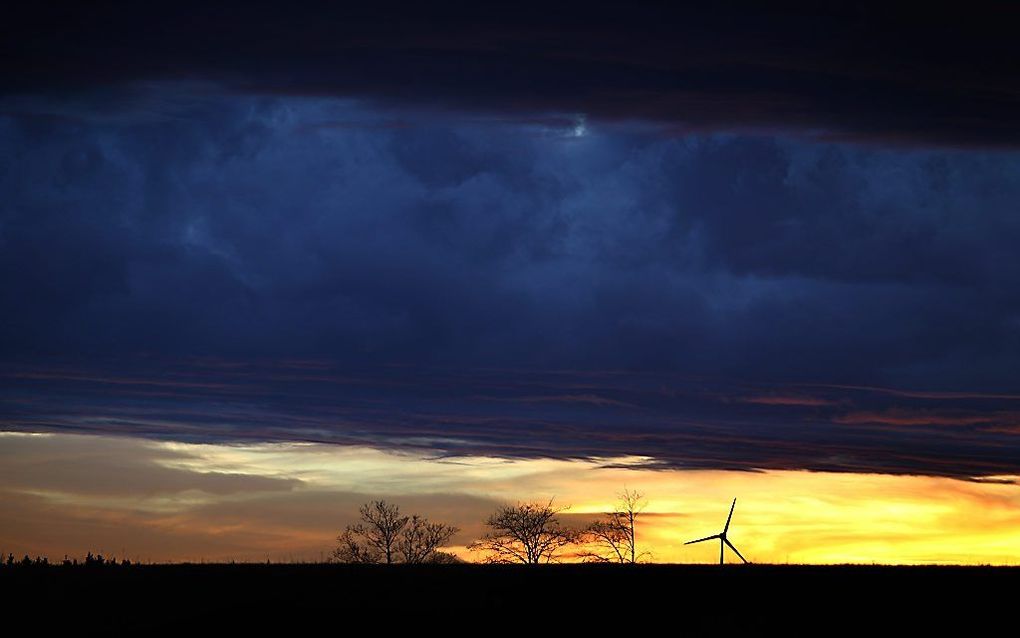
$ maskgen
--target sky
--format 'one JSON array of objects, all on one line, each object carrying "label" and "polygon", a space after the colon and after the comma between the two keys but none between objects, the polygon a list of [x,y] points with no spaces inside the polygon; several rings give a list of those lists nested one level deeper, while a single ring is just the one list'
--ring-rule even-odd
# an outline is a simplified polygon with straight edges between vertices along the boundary
[{"label": "sky", "polygon": [[875,4],[815,3],[768,10],[723,3],[709,10],[638,4],[626,7],[441,4],[412,10],[270,3],[35,4],[16,9],[3,27],[0,102],[0,552],[60,555],[99,551],[148,560],[316,560],[366,500],[382,497],[461,527],[453,550],[465,557],[487,514],[502,503],[555,499],[578,524],[610,506],[625,486],[648,495],[642,535],[655,561],[713,562],[715,550],[681,542],[718,532],[733,497],[739,499],[731,539],[754,562],[1017,563],[1020,544],[1020,223],[1020,121],[1015,7],[977,2],[967,13],[902,12]]}]

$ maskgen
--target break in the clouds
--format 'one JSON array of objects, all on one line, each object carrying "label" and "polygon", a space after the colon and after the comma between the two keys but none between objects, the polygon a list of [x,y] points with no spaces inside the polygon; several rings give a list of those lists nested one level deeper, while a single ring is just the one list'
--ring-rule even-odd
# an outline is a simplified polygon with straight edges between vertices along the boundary
[{"label": "break in the clouds", "polygon": [[[478,458],[581,460],[597,466],[674,470],[784,470],[927,475],[1005,483],[1016,481],[1017,441],[1020,436],[1020,395],[935,392],[915,393],[876,387],[724,381],[685,377],[674,374],[613,371],[526,371],[502,369],[447,369],[415,365],[344,369],[334,363],[309,361],[170,360],[161,358],[53,365],[13,365],[2,369],[2,430],[127,436],[202,444],[252,445],[291,442],[371,447],[439,459]],[[230,489],[238,479],[225,475],[209,475],[204,490]],[[168,485],[177,485],[177,473],[160,477]],[[279,490],[294,487],[280,481]]]},{"label": "break in the clouds", "polygon": [[10,98],[25,113],[0,118],[0,291],[4,429],[132,434],[192,441],[306,440],[510,457],[598,458],[639,457],[664,468],[799,469],[972,477],[1015,475],[1018,466],[1020,329],[1019,160],[1014,153],[883,149],[776,137],[721,135],[674,137],[642,124],[610,125],[585,119],[508,121],[480,115],[388,110],[336,99],[241,96],[204,87],[152,86],[115,110],[80,101]]},{"label": "break in the clouds", "polygon": [[638,521],[641,544],[657,562],[717,562],[716,548],[682,543],[723,523],[731,494],[741,494],[732,533],[744,554],[757,562],[800,562],[1013,563],[1019,535],[1016,486],[928,477],[791,472],[655,471],[633,466],[597,467],[587,462],[541,459],[504,460],[473,457],[437,460],[358,447],[314,444],[187,444],[120,437],[0,434],[0,545],[7,551],[83,557],[87,550],[134,560],[321,560],[361,503],[383,495],[409,512],[418,512],[461,528],[448,549],[467,559],[479,558],[464,546],[484,532],[483,520],[502,502],[548,496],[569,509],[561,515],[568,524],[581,525],[610,506],[621,485],[640,486],[650,504]]}]

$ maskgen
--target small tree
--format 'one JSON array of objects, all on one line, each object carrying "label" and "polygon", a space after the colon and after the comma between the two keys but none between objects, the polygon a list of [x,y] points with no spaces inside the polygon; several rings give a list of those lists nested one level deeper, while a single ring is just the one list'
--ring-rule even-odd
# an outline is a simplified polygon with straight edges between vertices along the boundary
[{"label": "small tree", "polygon": [[619,499],[615,510],[605,514],[603,518],[590,524],[582,533],[582,540],[592,548],[582,554],[587,560],[602,562],[635,563],[647,554],[637,552],[636,537],[636,521],[648,504],[642,493],[626,489],[618,495]]},{"label": "small tree", "polygon": [[409,519],[397,542],[397,548],[404,563],[412,563],[441,562],[437,557],[437,549],[446,544],[460,529],[441,523],[432,522],[416,514]]},{"label": "small tree", "polygon": [[372,549],[364,540],[360,533],[355,530],[357,526],[348,526],[337,538],[337,546],[331,555],[334,560],[344,563],[353,563],[372,564],[380,562],[380,554]]},{"label": "small tree", "polygon": [[444,545],[458,532],[458,528],[441,523],[435,523],[420,515],[402,516],[398,506],[378,500],[359,507],[361,522],[348,526],[337,538],[338,545],[331,555],[336,561],[348,563],[388,563],[401,562],[410,563],[443,562],[444,558],[437,549]]},{"label": "small tree", "polygon": [[388,564],[393,563],[394,553],[399,535],[408,522],[409,517],[401,515],[397,506],[389,504],[382,500],[377,500],[363,505],[359,508],[360,522],[354,525],[349,525],[338,538],[338,546],[333,556],[343,562],[354,562],[373,563],[384,562]]},{"label": "small tree", "polygon": [[468,545],[470,550],[487,552],[484,561],[494,563],[513,563],[536,564],[554,562],[560,550],[576,541],[576,533],[559,525],[557,515],[568,508],[554,508],[551,500],[546,505],[530,503],[502,506],[488,518],[485,524],[490,530],[482,538]]}]

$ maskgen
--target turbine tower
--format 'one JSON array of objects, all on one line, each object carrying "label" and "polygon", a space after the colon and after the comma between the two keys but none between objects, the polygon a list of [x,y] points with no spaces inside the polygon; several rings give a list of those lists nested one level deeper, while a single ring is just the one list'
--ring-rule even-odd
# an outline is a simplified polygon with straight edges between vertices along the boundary
[{"label": "turbine tower", "polygon": [[719,556],[720,565],[724,565],[724,549],[727,545],[746,565],[748,562],[728,539],[727,534],[735,507],[736,499],[734,498],[730,511],[723,530],[721,533],[691,541],[684,543],[686,545],[693,544],[716,539],[720,539],[720,558]]}]

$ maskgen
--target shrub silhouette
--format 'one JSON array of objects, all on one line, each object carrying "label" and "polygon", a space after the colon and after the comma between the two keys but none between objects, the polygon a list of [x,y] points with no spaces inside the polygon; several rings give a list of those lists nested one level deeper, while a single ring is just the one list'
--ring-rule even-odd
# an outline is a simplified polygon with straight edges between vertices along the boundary
[{"label": "shrub silhouette", "polygon": [[383,500],[377,500],[359,507],[360,522],[346,527],[337,538],[337,545],[331,556],[337,562],[366,564],[383,563],[390,564],[398,562],[411,564],[449,562],[449,555],[438,551],[459,531],[456,527],[437,522],[433,522],[417,514],[402,516],[397,505],[387,503]]},{"label": "shrub silhouette", "polygon": [[554,508],[551,500],[546,504],[530,503],[502,506],[486,520],[486,524],[491,530],[481,538],[468,546],[469,550],[485,552],[483,560],[490,563],[514,563],[535,564],[555,562],[562,549],[578,541],[578,533],[560,525],[557,515],[568,508]]}]

